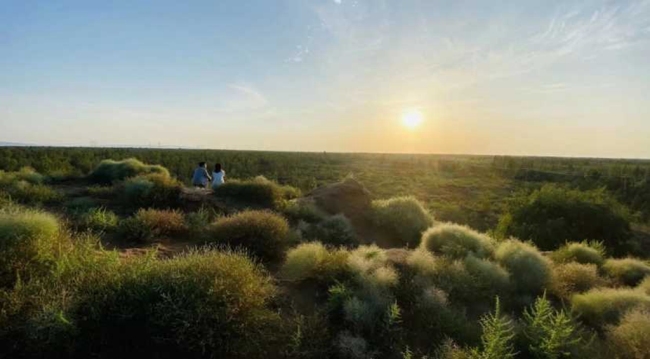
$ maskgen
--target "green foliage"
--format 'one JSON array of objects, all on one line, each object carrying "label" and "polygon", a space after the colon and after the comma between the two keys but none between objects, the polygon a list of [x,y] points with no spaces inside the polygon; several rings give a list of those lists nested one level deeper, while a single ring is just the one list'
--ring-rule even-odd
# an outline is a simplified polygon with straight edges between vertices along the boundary
[{"label": "green foliage", "polygon": [[531,308],[524,311],[523,320],[523,331],[527,341],[528,349],[534,357],[539,358],[555,359],[566,357],[570,357],[581,341],[580,334],[577,325],[569,314],[563,310],[555,310],[545,296],[537,298],[534,304]]},{"label": "green foliage", "polygon": [[282,202],[279,209],[285,217],[287,217],[292,223],[296,223],[303,221],[310,224],[319,222],[327,218],[327,214],[322,211],[323,210],[318,209],[314,203],[310,201],[299,199],[295,199]]},{"label": "green foliage", "polygon": [[605,255],[605,249],[601,242],[590,242],[584,241],[579,243],[574,242],[572,243],[567,243],[553,252],[550,257],[556,262],[561,263],[575,262],[583,264],[594,264],[599,267],[603,264]]},{"label": "green foliage", "polygon": [[423,231],[424,231],[433,223],[433,219],[421,202],[413,197],[396,197],[385,200],[376,200],[372,202],[372,219],[376,226],[391,233],[402,243],[413,247],[417,246]]},{"label": "green foliage", "polygon": [[201,251],[194,252],[167,260],[152,260],[144,258],[125,263],[116,271],[107,274],[103,280],[93,283],[84,283],[77,291],[78,295],[65,312],[75,327],[74,351],[76,355],[115,357],[124,355],[166,358],[181,357],[201,357],[208,353],[214,357],[261,358],[269,350],[277,337],[278,315],[269,309],[268,305],[275,291],[269,277],[244,256],[227,252]]},{"label": "green foliage", "polygon": [[508,295],[511,288],[510,275],[503,267],[493,262],[471,256],[467,256],[463,261],[464,266],[472,281],[468,285],[471,289],[469,295],[472,300],[477,301],[488,302],[496,296],[503,296]]},{"label": "green foliage", "polygon": [[521,294],[534,295],[541,294],[551,279],[551,267],[549,262],[534,246],[515,240],[508,240],[500,244],[495,252],[495,258],[511,275],[511,280],[514,285],[517,292]]},{"label": "green foliage", "polygon": [[427,230],[422,236],[421,247],[433,252],[442,254],[451,258],[456,258],[460,259],[470,255],[480,258],[486,258],[490,257],[494,251],[494,245],[492,239],[465,226],[449,223],[444,223],[435,226]]},{"label": "green foliage", "polygon": [[107,159],[100,162],[98,166],[90,173],[89,178],[93,182],[101,184],[109,184],[139,175],[158,174],[164,177],[170,177],[169,171],[164,167],[157,165],[148,165],[134,158],[131,158],[123,160],[117,161],[111,159]]},{"label": "green foliage", "polygon": [[88,211],[82,212],[76,216],[75,221],[78,227],[82,229],[87,229],[100,232],[111,231],[117,228],[119,219],[115,213],[102,207],[88,209]]},{"label": "green foliage", "polygon": [[176,207],[179,203],[182,187],[181,183],[167,175],[161,174],[149,174],[130,178],[117,186],[117,191],[121,196],[126,205],[132,208],[152,207],[159,208],[171,208]]},{"label": "green foliage", "polygon": [[321,283],[331,284],[344,278],[349,271],[347,262],[349,253],[344,250],[329,249],[318,242],[311,242],[309,243],[304,243],[288,251],[284,264],[281,269],[279,274],[280,278],[290,281],[299,282],[311,279]]},{"label": "green foliage", "polygon": [[228,245],[246,250],[250,254],[266,262],[276,262],[281,260],[284,256],[285,250],[290,246],[289,235],[289,226],[286,219],[276,214],[269,211],[247,210],[228,217],[220,218],[209,227],[208,232],[209,237],[208,242]]},{"label": "green foliage", "polygon": [[650,357],[650,346],[648,346],[648,339],[650,336],[650,310],[646,309],[633,310],[625,314],[618,325],[608,327],[606,335],[608,342],[618,358],[625,359],[637,359]]},{"label": "green foliage", "polygon": [[609,259],[604,263],[603,268],[604,272],[610,277],[614,279],[620,284],[630,286],[635,286],[641,282],[644,278],[650,274],[650,265],[641,260],[632,258],[625,258],[621,259]]},{"label": "green foliage", "polygon": [[553,277],[551,287],[552,293],[561,298],[570,299],[573,294],[585,292],[591,289],[605,285],[605,280],[599,276],[597,267],[593,264],[584,264],[569,262],[570,263],[556,264],[553,268]]},{"label": "green foliage", "polygon": [[231,179],[214,190],[215,196],[249,204],[272,208],[280,207],[284,201],[300,196],[300,190],[290,186],[283,186],[269,180],[262,176],[258,176],[253,179],[247,180],[239,180]]},{"label": "green foliage", "polygon": [[61,194],[45,184],[44,176],[36,172],[31,168],[26,167],[17,172],[8,172],[0,171],[0,194],[4,194],[13,200],[20,203],[32,205],[43,204],[50,204],[59,202],[64,198]]},{"label": "green foliage", "polygon": [[125,219],[120,222],[118,231],[121,237],[125,239],[143,241],[154,239],[163,236],[174,236],[183,233],[186,229],[184,215],[181,211],[172,210],[140,209],[134,216]]},{"label": "green foliage", "polygon": [[612,199],[602,190],[584,192],[551,185],[546,185],[527,196],[513,203],[507,214],[502,217],[497,228],[496,232],[500,237],[505,238],[512,236],[526,240],[532,240],[541,250],[554,250],[560,246],[566,241],[580,241],[586,238],[601,241],[609,248],[619,249],[624,241],[628,239],[630,232],[630,226],[626,213],[621,204]]},{"label": "green foliage", "polygon": [[50,214],[41,211],[17,209],[13,210],[0,212],[0,256],[2,260],[0,266],[0,287],[12,285],[18,277],[22,279],[27,279],[34,275],[42,273],[50,269],[53,263],[53,253],[63,244],[59,235],[61,230],[57,218]]},{"label": "green foliage", "polygon": [[578,314],[583,321],[593,326],[599,327],[616,322],[629,310],[637,308],[642,308],[650,309],[650,296],[640,291],[632,289],[622,289],[604,288],[602,289],[594,289],[585,293],[574,295],[571,300],[572,310]]},{"label": "green foliage", "polygon": [[312,240],[317,240],[327,245],[353,247],[359,244],[351,223],[343,214],[340,214],[328,217],[319,223],[308,225],[303,232],[303,237]]},{"label": "green foliage", "polygon": [[497,297],[494,312],[486,315],[480,321],[483,332],[481,336],[481,348],[472,350],[471,358],[480,359],[499,359],[514,358],[516,354],[514,348],[513,340],[515,336],[514,330],[514,326],[511,320],[504,317],[501,311],[499,298]]}]

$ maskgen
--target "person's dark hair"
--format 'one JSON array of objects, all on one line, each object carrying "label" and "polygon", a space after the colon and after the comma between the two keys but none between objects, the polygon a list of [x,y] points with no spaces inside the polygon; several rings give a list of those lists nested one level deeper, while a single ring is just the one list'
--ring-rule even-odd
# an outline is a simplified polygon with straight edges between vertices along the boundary
[{"label": "person's dark hair", "polygon": [[217,173],[221,171],[222,169],[222,165],[220,163],[216,163],[215,166],[215,172]]},{"label": "person's dark hair", "polygon": [[206,164],[206,162],[202,162],[204,161],[198,163],[199,167],[204,167]]}]

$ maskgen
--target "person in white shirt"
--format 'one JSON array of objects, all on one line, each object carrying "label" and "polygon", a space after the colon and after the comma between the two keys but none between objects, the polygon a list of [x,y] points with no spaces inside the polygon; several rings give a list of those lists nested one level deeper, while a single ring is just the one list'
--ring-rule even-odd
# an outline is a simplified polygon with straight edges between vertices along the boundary
[{"label": "person in white shirt", "polygon": [[212,188],[214,189],[216,188],[225,182],[225,172],[222,168],[221,163],[216,163],[215,166],[214,171],[212,175]]}]

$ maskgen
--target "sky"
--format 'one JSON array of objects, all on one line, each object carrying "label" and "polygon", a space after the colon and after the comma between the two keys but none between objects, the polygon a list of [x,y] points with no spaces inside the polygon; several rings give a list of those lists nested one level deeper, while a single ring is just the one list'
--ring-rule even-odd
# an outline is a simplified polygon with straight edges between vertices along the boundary
[{"label": "sky", "polygon": [[[650,158],[650,0],[628,1],[490,1],[382,0],[58,1],[0,0],[0,141],[46,145],[178,147],[263,150],[534,155]],[[404,113],[421,113],[422,123],[412,129],[403,125]]]}]

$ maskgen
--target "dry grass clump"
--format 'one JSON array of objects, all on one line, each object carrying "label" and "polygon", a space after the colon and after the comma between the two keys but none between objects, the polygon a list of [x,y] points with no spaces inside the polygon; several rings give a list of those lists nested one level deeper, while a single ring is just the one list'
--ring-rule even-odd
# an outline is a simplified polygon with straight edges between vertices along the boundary
[{"label": "dry grass clump", "polygon": [[176,207],[179,203],[182,185],[178,180],[172,178],[168,175],[160,173],[141,175],[127,179],[124,182],[117,186],[117,190],[123,201],[128,207],[135,208],[149,207],[164,208],[169,208]]},{"label": "dry grass clump", "polygon": [[551,255],[552,260],[559,263],[575,262],[583,264],[593,264],[600,267],[604,263],[605,253],[604,246],[599,242],[573,242],[566,244],[554,251]]},{"label": "dry grass clump", "polygon": [[285,251],[288,247],[290,243],[289,238],[289,225],[286,219],[279,215],[269,211],[247,210],[228,217],[224,217],[217,219],[218,220],[208,227],[208,242],[228,245],[246,250],[250,254],[266,262],[273,262],[280,261],[284,256]]},{"label": "dry grass clump", "polygon": [[95,207],[79,213],[75,217],[76,226],[80,229],[87,229],[92,231],[101,232],[111,231],[117,228],[119,221],[118,216],[113,212],[102,207]]},{"label": "dry grass clump", "polygon": [[650,277],[646,277],[637,287],[637,289],[648,295],[650,295]]},{"label": "dry grass clump", "polygon": [[433,222],[433,218],[424,207],[421,202],[413,197],[397,197],[385,200],[376,200],[371,203],[371,214],[374,224],[380,228],[390,232],[402,243],[414,247],[418,245],[422,232],[426,230]]},{"label": "dry grass clump", "polygon": [[148,240],[163,236],[174,236],[184,232],[186,229],[184,215],[182,211],[175,210],[140,209],[135,215],[122,221],[120,224],[119,232],[125,239],[140,240]]},{"label": "dry grass clump", "polygon": [[555,265],[553,268],[553,277],[551,287],[552,292],[559,297],[569,299],[573,294],[585,292],[594,288],[602,286],[606,284],[605,280],[599,276],[596,264],[585,264],[570,262]]},{"label": "dry grass clump", "polygon": [[427,230],[422,236],[421,246],[430,251],[442,254],[451,258],[463,258],[470,255],[480,258],[487,258],[491,256],[494,251],[494,245],[492,239],[486,235],[475,231],[466,226],[450,223],[444,223],[435,226]]},{"label": "dry grass clump", "polygon": [[608,288],[594,289],[582,294],[577,294],[573,296],[571,300],[572,308],[584,321],[594,326],[603,326],[607,324],[615,323],[628,311],[632,309],[639,308],[650,309],[650,296],[638,290],[623,288],[618,289]]},{"label": "dry grass clump", "polygon": [[632,258],[625,258],[621,259],[608,259],[603,265],[603,270],[607,275],[623,285],[631,286],[635,286],[643,280],[643,279],[650,274],[650,265],[641,260]]},{"label": "dry grass clump", "polygon": [[280,271],[279,276],[283,279],[295,282],[300,282],[311,279],[324,283],[332,283],[343,276],[349,270],[347,261],[349,254],[346,250],[329,249],[319,242],[311,242],[309,243],[304,243],[288,251],[285,262]]},{"label": "dry grass clump", "polygon": [[139,175],[158,174],[166,177],[170,177],[169,171],[164,167],[157,165],[151,165],[145,164],[134,158],[131,158],[118,161],[110,159],[104,160],[90,173],[89,178],[92,182],[103,184],[109,184]]},{"label": "dry grass clump", "polygon": [[258,176],[253,179],[247,180],[241,180],[231,179],[214,190],[214,196],[230,199],[234,201],[271,208],[280,207],[285,200],[289,200],[297,197],[301,194],[299,190],[290,186],[281,185],[262,176]]},{"label": "dry grass clump", "polygon": [[613,352],[617,353],[617,358],[628,359],[635,359],[650,358],[650,345],[648,345],[648,338],[650,338],[650,309],[636,309],[625,314],[618,325],[608,327],[606,334],[607,341],[610,345]]},{"label": "dry grass clump", "polygon": [[24,281],[34,274],[37,274],[46,269],[52,264],[54,253],[61,244],[61,239],[60,235],[61,227],[56,217],[48,213],[40,211],[16,208],[0,212],[0,256],[2,260],[0,266],[0,286],[11,286],[19,276]]}]

